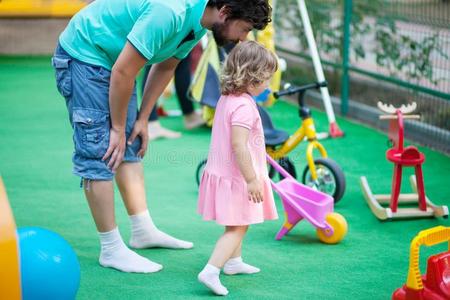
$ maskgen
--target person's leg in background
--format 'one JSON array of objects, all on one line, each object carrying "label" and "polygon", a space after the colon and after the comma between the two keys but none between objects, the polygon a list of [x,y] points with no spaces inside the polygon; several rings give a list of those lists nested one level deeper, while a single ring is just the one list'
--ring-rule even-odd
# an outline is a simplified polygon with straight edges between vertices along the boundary
[{"label": "person's leg in background", "polygon": [[193,102],[189,99],[188,94],[189,87],[191,83],[191,62],[192,58],[190,53],[187,57],[180,61],[175,71],[175,75],[174,79],[175,87],[176,92],[180,107],[182,111],[184,118],[184,124],[186,129],[192,129],[196,128],[205,124],[205,122],[201,115],[195,112]]},{"label": "person's leg in background", "polygon": [[[167,138],[172,139],[181,137],[181,132],[173,131],[162,126],[158,119],[157,109],[156,104],[149,117],[148,128],[148,134],[150,140],[154,140],[160,138]],[[144,73],[144,78],[142,82],[142,88],[141,86],[142,94],[144,89],[147,79],[148,74],[152,66],[146,66]]]}]

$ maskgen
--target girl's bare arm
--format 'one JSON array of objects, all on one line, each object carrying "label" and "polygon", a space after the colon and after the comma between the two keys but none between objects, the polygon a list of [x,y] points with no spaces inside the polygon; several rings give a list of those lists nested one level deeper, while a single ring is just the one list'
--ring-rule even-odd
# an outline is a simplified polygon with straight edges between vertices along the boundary
[{"label": "girl's bare arm", "polygon": [[249,200],[253,201],[258,203],[263,201],[262,192],[262,184],[259,179],[253,167],[252,158],[247,146],[249,134],[249,129],[241,126],[232,126],[231,139],[232,146],[233,152],[240,170],[243,176],[246,181],[249,194]]}]

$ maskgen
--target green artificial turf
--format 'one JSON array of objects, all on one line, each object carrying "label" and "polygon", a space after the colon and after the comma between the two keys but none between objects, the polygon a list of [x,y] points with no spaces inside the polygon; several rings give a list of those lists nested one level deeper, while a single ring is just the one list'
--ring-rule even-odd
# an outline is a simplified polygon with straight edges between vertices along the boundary
[{"label": "green artificial turf", "polygon": [[[195,249],[182,251],[161,249],[137,250],[140,254],[164,265],[164,270],[155,274],[128,274],[100,267],[98,263],[99,244],[96,230],[77,178],[71,174],[72,135],[63,98],[57,93],[49,57],[33,58],[2,57],[0,61],[0,172],[3,178],[18,227],[29,226],[40,226],[59,233],[70,243],[77,254],[81,265],[81,281],[77,299],[203,299],[212,297],[211,293],[197,282],[196,276],[205,264],[222,229],[214,223],[202,221],[196,213],[197,191],[194,175],[197,163],[207,155],[211,130],[204,128],[185,132],[181,117],[161,119],[162,124],[172,129],[183,131],[183,137],[176,140],[161,140],[150,143],[148,153],[143,162],[149,207],[157,225],[168,233],[195,243]],[[386,133],[376,131],[363,125],[339,118],[339,124],[346,134],[344,138],[323,140],[330,157],[340,164],[346,175],[347,191],[335,209],[346,217],[349,227],[348,235],[342,243],[332,246],[321,244],[316,237],[314,228],[306,221],[297,225],[289,235],[280,241],[275,241],[274,237],[282,223],[282,219],[252,226],[245,240],[243,254],[246,261],[261,268],[261,273],[249,276],[222,277],[223,284],[230,290],[229,299],[389,299],[392,292],[406,281],[410,239],[421,230],[438,225],[448,225],[448,220],[438,219],[380,222],[372,215],[363,198],[358,181],[361,175],[366,175],[375,193],[389,193],[393,166],[385,160]],[[429,198],[439,204],[450,204],[450,158],[426,148],[419,147],[426,155],[424,170],[426,192]],[[279,102],[269,110],[277,127],[293,132],[299,124],[296,108],[290,104]],[[128,241],[130,228],[125,208],[116,192],[116,216],[123,238]],[[302,143],[290,156],[295,162],[299,174],[303,169],[305,164],[304,151],[306,146]],[[313,111],[318,131],[328,128],[324,113]],[[427,256],[445,249],[442,245],[422,251],[421,267],[424,271]],[[276,198],[279,215],[283,217],[280,201]],[[402,191],[408,192],[406,176]],[[171,99],[167,106],[173,108],[177,106]]]}]

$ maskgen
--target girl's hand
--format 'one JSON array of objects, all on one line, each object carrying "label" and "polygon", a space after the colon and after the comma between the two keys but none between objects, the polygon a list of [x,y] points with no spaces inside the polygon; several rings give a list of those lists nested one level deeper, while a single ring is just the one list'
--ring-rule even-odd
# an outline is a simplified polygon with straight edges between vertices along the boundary
[{"label": "girl's hand", "polygon": [[255,178],[254,179],[247,183],[247,187],[249,195],[249,201],[253,201],[254,203],[258,203],[263,202],[263,185],[261,181],[259,179]]}]

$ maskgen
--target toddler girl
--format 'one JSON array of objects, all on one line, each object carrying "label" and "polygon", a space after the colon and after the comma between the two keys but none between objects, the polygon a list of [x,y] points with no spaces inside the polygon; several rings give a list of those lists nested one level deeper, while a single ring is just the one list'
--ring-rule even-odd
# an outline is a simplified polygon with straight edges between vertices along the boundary
[{"label": "toddler girl", "polygon": [[219,277],[221,268],[226,275],[258,273],[259,269],[244,262],[241,257],[242,242],[250,224],[260,223],[266,220],[278,219],[267,170],[265,146],[263,130],[261,121],[256,104],[253,98],[263,92],[268,86],[271,78],[277,68],[277,59],[275,55],[258,43],[253,41],[246,41],[238,44],[230,53],[225,63],[222,75],[222,96],[217,104],[212,131],[212,135],[208,160],[201,180],[199,193],[198,210],[205,220],[214,220],[219,224],[225,226],[225,231],[217,242],[214,250],[207,264],[198,276],[199,281],[203,283],[217,295],[227,295],[228,291],[221,283]]}]

